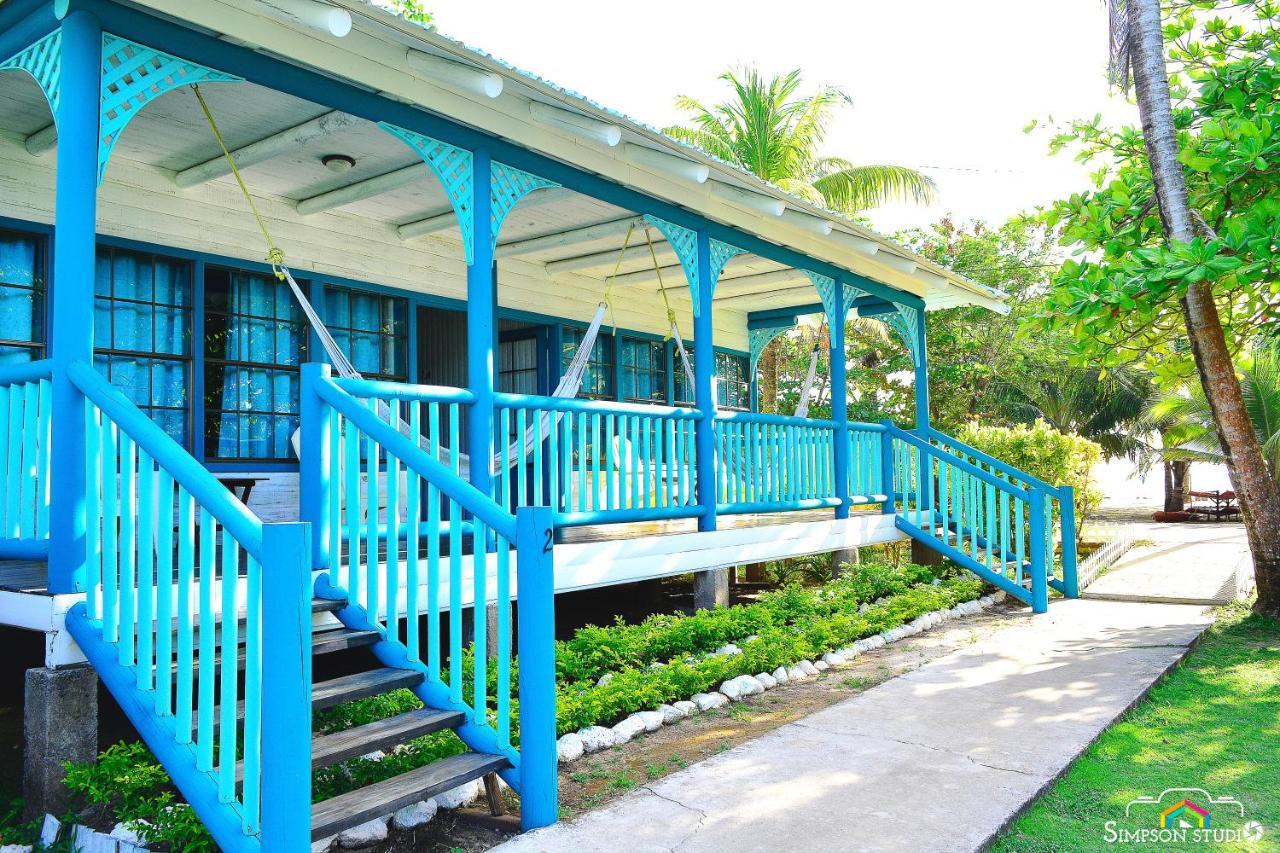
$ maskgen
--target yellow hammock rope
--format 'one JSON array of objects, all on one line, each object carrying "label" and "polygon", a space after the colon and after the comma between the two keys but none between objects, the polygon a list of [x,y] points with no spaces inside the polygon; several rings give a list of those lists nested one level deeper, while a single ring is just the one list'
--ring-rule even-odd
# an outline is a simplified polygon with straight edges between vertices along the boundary
[{"label": "yellow hammock rope", "polygon": [[269,249],[266,260],[270,263],[277,277],[283,281],[285,277],[281,269],[285,264],[285,254],[275,243],[267,227],[224,139],[213,115],[197,84],[191,86],[213,134],[219,144],[225,159],[264,237]]},{"label": "yellow hammock rope", "polygon": [[[669,302],[667,291],[663,282],[659,264],[649,228],[645,228],[645,234],[656,277],[659,284],[659,288],[664,304],[670,329],[676,329],[678,325],[676,315]],[[669,339],[673,336],[669,331],[665,337]]]}]

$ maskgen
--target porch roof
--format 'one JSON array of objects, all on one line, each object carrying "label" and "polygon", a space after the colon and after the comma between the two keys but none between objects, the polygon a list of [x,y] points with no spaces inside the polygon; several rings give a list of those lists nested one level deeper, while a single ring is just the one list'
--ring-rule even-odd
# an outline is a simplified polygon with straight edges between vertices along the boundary
[{"label": "porch roof", "polygon": [[[1007,312],[1001,291],[967,279],[846,218],[788,194],[749,173],[670,138],[653,128],[461,43],[407,21],[365,0],[325,0],[352,14],[353,32],[342,38],[307,25],[288,12],[298,0],[212,0],[195,4],[181,0],[131,0],[130,5],[155,12],[214,36],[353,83],[505,139],[537,153],[590,172],[724,224],[923,299],[930,310],[969,304]],[[716,298],[739,303],[723,306],[749,311],[813,302],[804,277],[787,279],[785,266],[746,256],[726,272]],[[432,85],[422,71],[422,54],[501,79],[502,91],[496,98],[457,86]],[[605,268],[604,256],[622,245],[620,233],[608,244],[594,244]],[[585,271],[588,261],[578,254],[568,266]],[[619,141],[611,146],[598,137],[604,127]],[[618,218],[608,210],[597,210],[596,223]],[[699,168],[710,178],[701,184],[688,173]],[[656,283],[638,268],[632,282]],[[773,276],[732,284],[734,278],[768,274]],[[578,215],[575,230],[593,224]],[[575,200],[558,199],[556,205],[574,204]],[[541,258],[545,264],[570,258]]]}]

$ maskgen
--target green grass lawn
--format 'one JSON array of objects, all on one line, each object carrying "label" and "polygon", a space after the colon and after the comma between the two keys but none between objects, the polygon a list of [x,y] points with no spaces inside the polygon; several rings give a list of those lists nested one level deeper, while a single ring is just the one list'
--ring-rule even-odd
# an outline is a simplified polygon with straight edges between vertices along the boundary
[{"label": "green grass lawn", "polygon": [[1203,797],[1193,793],[1165,796],[1160,805],[1139,804],[1125,817],[1126,804],[1138,796],[1158,797],[1168,788],[1201,788],[1215,799],[1232,796],[1244,805],[1245,817],[1240,819],[1238,806],[1209,805],[1211,829],[1239,829],[1247,821],[1258,821],[1265,830],[1260,841],[1214,842],[1211,847],[1236,850],[1280,850],[1280,621],[1252,615],[1244,607],[1226,608],[1192,653],[1151,692],[1148,698],[1107,731],[1031,809],[993,846],[996,851],[1090,851],[1136,847],[1164,850],[1199,846],[1188,832],[1185,845],[1156,838],[1145,844],[1108,843],[1107,826],[1111,820],[1115,830],[1159,829],[1159,812],[1185,797],[1204,806]]}]

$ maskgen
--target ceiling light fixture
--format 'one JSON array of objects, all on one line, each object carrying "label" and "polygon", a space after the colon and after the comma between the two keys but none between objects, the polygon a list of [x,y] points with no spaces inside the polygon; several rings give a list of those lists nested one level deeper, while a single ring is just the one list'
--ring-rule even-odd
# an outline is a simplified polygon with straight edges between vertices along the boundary
[{"label": "ceiling light fixture", "polygon": [[355,159],[347,155],[334,154],[322,157],[321,162],[329,171],[338,174],[343,174],[355,167],[356,163]]}]

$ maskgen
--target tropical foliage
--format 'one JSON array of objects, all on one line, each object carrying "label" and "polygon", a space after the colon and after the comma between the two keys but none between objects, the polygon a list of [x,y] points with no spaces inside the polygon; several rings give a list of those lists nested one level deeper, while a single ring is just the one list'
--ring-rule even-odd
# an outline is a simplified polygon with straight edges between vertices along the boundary
[{"label": "tropical foliage", "polygon": [[[1224,464],[1226,460],[1219,442],[1209,403],[1201,387],[1196,383],[1185,388],[1163,394],[1150,405],[1148,415],[1152,423],[1163,429],[1165,458]],[[1261,345],[1239,359],[1238,367],[1245,404],[1272,477],[1280,484],[1280,345]]]},{"label": "tropical foliage", "polygon": [[731,99],[712,105],[687,96],[677,98],[676,105],[690,114],[690,125],[667,127],[666,133],[740,167],[794,195],[842,214],[851,214],[894,200],[931,201],[936,189],[932,179],[912,169],[893,165],[856,165],[844,159],[820,153],[835,110],[850,103],[849,96],[835,87],[823,86],[811,95],[799,95],[803,77],[798,69],[766,79],[757,69],[728,70],[719,77],[731,87]]}]

